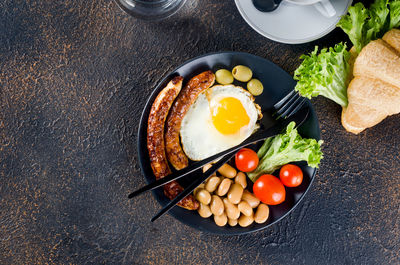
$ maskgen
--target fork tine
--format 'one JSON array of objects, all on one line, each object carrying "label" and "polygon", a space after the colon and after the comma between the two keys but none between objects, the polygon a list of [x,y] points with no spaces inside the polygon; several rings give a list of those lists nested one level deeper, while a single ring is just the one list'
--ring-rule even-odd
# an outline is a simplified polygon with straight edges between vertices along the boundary
[{"label": "fork tine", "polygon": [[300,102],[301,103],[298,103],[296,107],[289,113],[284,116],[287,118],[288,118],[294,114],[303,106],[306,101],[306,98],[302,98]]},{"label": "fork tine", "polygon": [[297,94],[297,96],[292,97],[292,99],[283,105],[281,108],[276,110],[277,114],[280,116],[278,117],[286,118],[287,115],[292,112],[292,111],[297,105],[301,101],[301,97]]},{"label": "fork tine", "polygon": [[300,97],[298,93],[293,93],[293,95],[291,91],[291,95],[292,94],[286,101],[281,103],[280,106],[281,107],[276,108],[276,111],[279,113],[281,113],[287,108],[294,104],[295,101]]},{"label": "fork tine", "polygon": [[296,106],[297,106],[298,100],[301,98],[299,94],[297,93],[295,93],[283,104],[278,108],[275,109],[278,116],[280,116],[284,117],[286,115],[282,115],[285,113],[289,113],[292,109],[294,104]]},{"label": "fork tine", "polygon": [[274,105],[274,109],[280,109],[283,104],[289,100],[290,100],[291,97],[295,94],[295,90],[292,90],[291,92],[287,94],[287,95]]}]

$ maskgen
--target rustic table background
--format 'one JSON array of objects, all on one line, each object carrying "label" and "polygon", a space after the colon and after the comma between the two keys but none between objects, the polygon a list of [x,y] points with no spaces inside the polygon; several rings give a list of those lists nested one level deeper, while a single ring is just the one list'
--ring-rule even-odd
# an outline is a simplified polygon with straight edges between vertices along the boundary
[{"label": "rustic table background", "polygon": [[98,0],[34,1],[2,0],[0,7],[0,264],[212,264],[396,264],[400,264],[400,129],[399,116],[390,117],[377,126],[357,136],[346,132],[340,124],[340,107],[322,97],[313,100],[320,122],[325,156],[313,186],[298,208],[281,222],[264,231],[242,236],[217,236],[204,233],[183,225],[168,215],[153,223],[148,221],[160,206],[149,194],[130,201],[126,199],[128,192],[145,183],[139,169],[136,147],[137,129],[141,112],[153,88],[164,75],[188,59],[209,52],[230,50],[250,52],[270,60],[291,74],[299,64],[299,55],[312,50],[315,45],[330,46],[347,38],[339,29],[318,41],[302,45],[286,45],[271,41],[254,32],[241,18],[232,1],[190,0],[178,14],[162,22],[152,23],[140,21],[122,12],[113,1]]}]

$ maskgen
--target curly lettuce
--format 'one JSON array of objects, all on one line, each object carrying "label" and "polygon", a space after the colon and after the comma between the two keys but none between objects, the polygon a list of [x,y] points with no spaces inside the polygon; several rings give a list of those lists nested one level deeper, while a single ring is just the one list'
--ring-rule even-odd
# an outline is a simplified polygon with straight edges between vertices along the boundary
[{"label": "curly lettuce", "polygon": [[347,88],[351,71],[349,63],[350,56],[350,52],[346,50],[347,47],[345,43],[339,43],[333,47],[321,49],[318,54],[318,46],[308,55],[303,55],[299,58],[303,60],[301,64],[296,70],[294,74],[294,79],[298,81],[296,85],[295,90],[299,92],[301,96],[306,97],[310,99],[319,95],[321,95],[332,100],[343,107],[346,107],[348,103],[347,96]]},{"label": "curly lettuce", "polygon": [[390,1],[389,4],[390,16],[389,25],[389,29],[396,28],[400,27],[400,1]]},{"label": "curly lettuce", "polygon": [[317,168],[323,156],[321,149],[322,140],[318,141],[314,139],[309,139],[303,138],[299,135],[294,122],[291,122],[287,127],[285,133],[273,137],[267,138],[262,146],[257,153],[260,161],[258,166],[254,171],[247,173],[248,176],[254,183],[261,174],[270,174],[282,166],[289,163],[299,161],[307,161],[308,165],[311,167]]},{"label": "curly lettuce", "polygon": [[387,31],[400,26],[400,0],[377,0],[367,8],[360,2],[352,6],[348,10],[348,14],[342,17],[337,26],[341,28],[348,36],[355,48],[357,53],[359,53],[363,47],[367,45],[371,41],[382,37]]}]

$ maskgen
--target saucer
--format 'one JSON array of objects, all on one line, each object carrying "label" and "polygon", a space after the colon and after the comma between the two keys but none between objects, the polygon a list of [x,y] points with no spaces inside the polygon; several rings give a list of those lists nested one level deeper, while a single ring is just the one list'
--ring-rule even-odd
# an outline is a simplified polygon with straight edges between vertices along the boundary
[{"label": "saucer", "polygon": [[248,24],[256,31],[262,35],[272,40],[283,43],[293,44],[297,44],[309,42],[325,36],[333,30],[340,19],[347,11],[352,2],[351,0],[330,0],[336,11],[336,15],[332,17],[328,18],[319,13],[316,8],[312,5],[303,6],[290,3],[283,1],[277,9],[271,12],[261,12],[255,8],[251,0],[235,0],[236,5],[241,15]]}]

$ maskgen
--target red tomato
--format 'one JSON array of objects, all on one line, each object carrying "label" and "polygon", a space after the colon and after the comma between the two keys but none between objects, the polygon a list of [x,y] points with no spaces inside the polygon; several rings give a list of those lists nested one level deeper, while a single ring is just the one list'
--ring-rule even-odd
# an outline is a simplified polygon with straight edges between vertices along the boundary
[{"label": "red tomato", "polygon": [[266,204],[271,205],[276,205],[282,203],[285,199],[286,192],[284,187],[280,180],[276,176],[266,174],[259,177],[253,186],[253,191],[256,197]]},{"label": "red tomato", "polygon": [[235,158],[235,162],[237,169],[243,172],[250,172],[256,169],[258,165],[259,159],[256,152],[251,149],[246,148],[243,148],[236,154]]},{"label": "red tomato", "polygon": [[290,187],[295,187],[299,186],[302,182],[303,178],[303,174],[302,170],[298,166],[290,164],[287,164],[280,169],[280,179],[285,186]]}]

